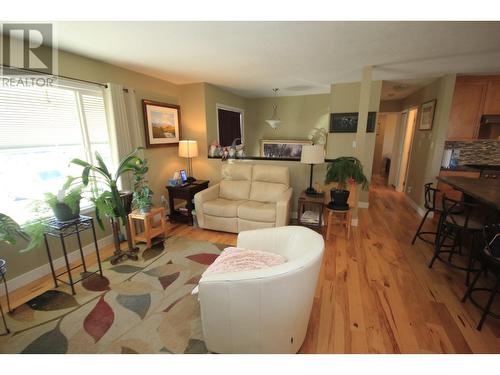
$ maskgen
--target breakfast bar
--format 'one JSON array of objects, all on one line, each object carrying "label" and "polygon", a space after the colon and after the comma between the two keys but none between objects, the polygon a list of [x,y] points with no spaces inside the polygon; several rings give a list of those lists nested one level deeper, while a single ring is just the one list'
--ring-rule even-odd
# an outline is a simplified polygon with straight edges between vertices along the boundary
[{"label": "breakfast bar", "polygon": [[480,179],[474,179],[465,177],[453,176],[437,176],[437,179],[451,186],[455,189],[462,192],[466,195],[484,204],[497,210],[500,210],[500,180],[492,179],[488,180]]}]

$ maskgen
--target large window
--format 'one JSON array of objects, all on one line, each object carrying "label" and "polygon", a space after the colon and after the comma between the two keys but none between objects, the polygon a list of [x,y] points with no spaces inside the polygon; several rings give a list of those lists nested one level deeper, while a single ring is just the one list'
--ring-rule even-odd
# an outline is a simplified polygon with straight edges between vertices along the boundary
[{"label": "large window", "polygon": [[217,114],[218,132],[219,144],[224,147],[231,146],[234,140],[238,140],[234,144],[239,144],[243,143],[242,135],[243,133],[243,118],[244,112],[240,109],[217,104]]},{"label": "large window", "polygon": [[[80,158],[91,162],[95,151],[99,152],[107,163],[111,163],[111,156],[102,89],[93,85],[77,86],[64,82],[56,86],[48,87],[0,87],[0,211],[22,223],[33,217],[30,209],[32,201],[42,199],[45,192],[57,193],[68,175],[78,176],[82,172],[80,167],[68,164],[72,158]],[[82,202],[83,207],[88,206],[89,202]]]}]

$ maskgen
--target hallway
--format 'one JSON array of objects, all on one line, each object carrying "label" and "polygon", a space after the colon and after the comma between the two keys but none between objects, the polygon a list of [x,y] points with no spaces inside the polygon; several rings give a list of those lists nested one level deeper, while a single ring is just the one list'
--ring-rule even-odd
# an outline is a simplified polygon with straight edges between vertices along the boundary
[{"label": "hallway", "polygon": [[382,184],[379,179],[375,179],[370,190],[369,209],[359,209],[359,226],[354,228],[351,241],[347,242],[344,236],[333,236],[327,242],[323,265],[307,336],[301,352],[306,353],[500,353],[500,322],[492,318],[488,319],[481,332],[476,331],[476,325],[479,319],[479,310],[470,303],[462,304],[460,300],[464,291],[464,274],[437,262],[431,271],[427,266],[432,254],[432,247],[419,240],[413,247],[410,242],[421,218],[410,205],[405,196]]}]

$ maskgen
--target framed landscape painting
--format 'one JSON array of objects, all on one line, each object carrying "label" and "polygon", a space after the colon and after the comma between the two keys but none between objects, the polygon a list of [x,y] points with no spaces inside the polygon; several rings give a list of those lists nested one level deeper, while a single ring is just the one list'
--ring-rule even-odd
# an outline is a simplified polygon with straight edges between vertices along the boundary
[{"label": "framed landscape painting", "polygon": [[419,130],[431,130],[432,128],[433,122],[436,103],[436,99],[426,102],[421,105],[421,113],[420,117]]},{"label": "framed landscape painting", "polygon": [[143,100],[143,109],[145,130],[146,148],[167,146],[169,145],[178,144],[180,139],[180,106],[147,100]]},{"label": "framed landscape painting", "polygon": [[302,152],[302,146],[312,144],[312,141],[304,140],[261,140],[261,144],[260,151],[261,157],[280,159],[300,160]]}]

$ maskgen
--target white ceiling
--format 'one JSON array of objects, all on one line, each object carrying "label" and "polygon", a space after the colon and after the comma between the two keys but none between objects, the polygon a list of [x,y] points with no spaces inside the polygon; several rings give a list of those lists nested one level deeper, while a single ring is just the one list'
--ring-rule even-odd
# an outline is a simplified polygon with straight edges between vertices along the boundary
[{"label": "white ceiling", "polygon": [[329,92],[330,83],[360,81],[362,66],[374,65],[373,79],[396,81],[412,79],[422,80],[448,73],[500,73],[500,22],[309,22],[59,22],[55,24],[59,48],[94,58],[176,83],[209,82],[244,96],[272,96],[272,87],[280,87],[280,95],[298,95]]}]

